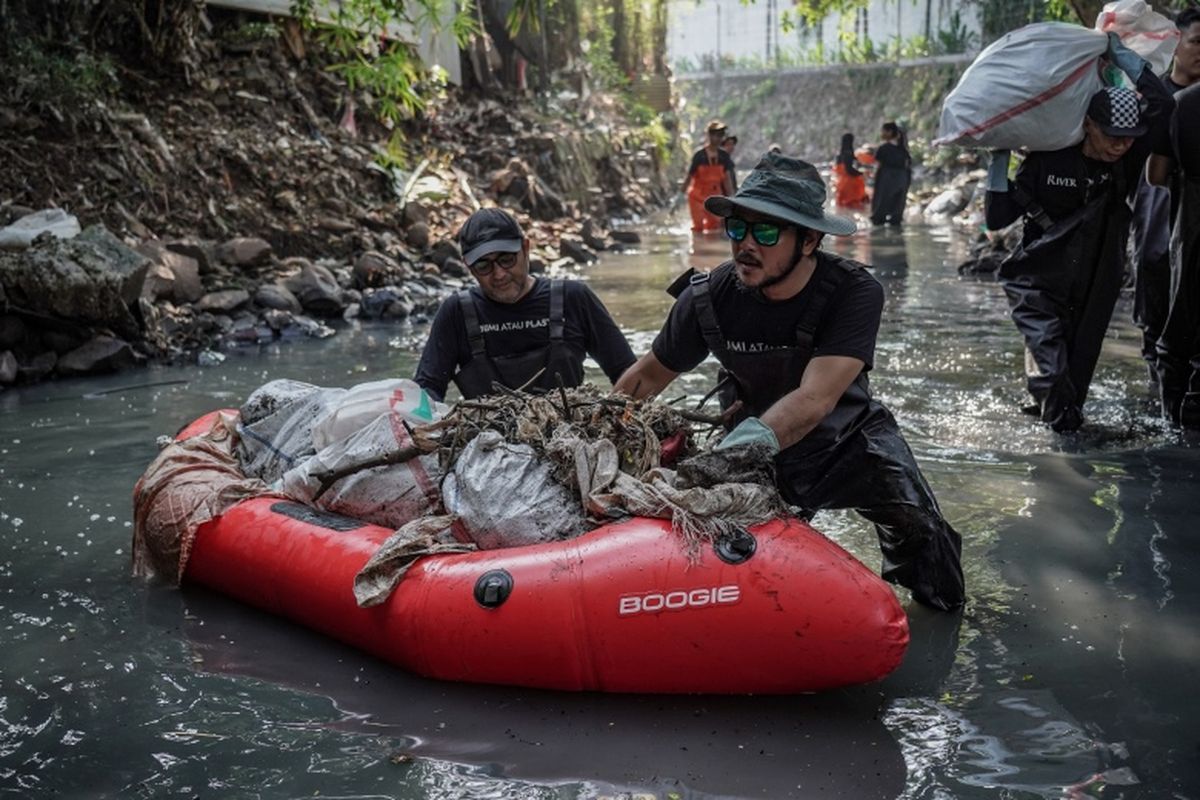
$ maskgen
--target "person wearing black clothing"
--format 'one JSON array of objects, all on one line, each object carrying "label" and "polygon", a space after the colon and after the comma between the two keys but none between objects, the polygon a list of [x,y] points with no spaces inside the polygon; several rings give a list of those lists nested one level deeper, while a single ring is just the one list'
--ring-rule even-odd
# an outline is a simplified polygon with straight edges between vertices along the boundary
[{"label": "person wearing black clothing", "polygon": [[[617,381],[615,389],[638,399],[660,394],[680,373],[694,369],[711,353],[721,362],[720,401],[732,429],[713,452],[733,465],[762,460],[772,467],[783,499],[810,514],[822,508],[853,508],[875,524],[883,553],[883,578],[910,588],[916,601],[947,611],[964,603],[960,537],[947,523],[891,413],[871,397],[868,382],[883,305],[883,289],[862,264],[819,250],[824,234],[849,235],[855,231],[854,221],[825,213],[826,188],[812,164],[770,152],[762,158],[734,196],[712,196],[705,206],[722,219],[734,258],[707,274],[695,274],[681,291],[651,350]],[[727,478],[730,468],[714,470]]]},{"label": "person wearing black clothing", "polygon": [[477,285],[447,298],[438,309],[413,380],[440,401],[453,380],[465,400],[494,393],[493,382],[511,389],[544,392],[561,386],[574,387],[583,383],[583,361],[590,353],[612,381],[634,362],[633,351],[604,306],[586,284],[571,280],[549,280],[529,275],[529,243],[516,220],[500,208],[475,211],[458,233],[459,244]]},{"label": "person wearing black clothing", "polygon": [[1117,36],[1110,34],[1109,56],[1125,73],[1137,76],[1138,94],[1126,88],[1106,87],[1092,96],[1084,123],[1085,138],[1080,144],[1054,151],[1032,152],[1022,163],[1014,184],[1007,180],[1007,155],[993,159],[986,199],[986,222],[990,230],[1000,230],[1025,215],[1022,245],[1000,265],[999,274],[1008,297],[1012,319],[1025,339],[1027,387],[1036,404],[1033,410],[1056,432],[1073,432],[1083,423],[1082,409],[1121,285],[1130,219],[1128,200],[1157,138],[1161,139],[1174,101],[1143,59],[1123,46]]},{"label": "person wearing black clothing", "polygon": [[[1134,320],[1143,332],[1143,357],[1147,362],[1152,382],[1157,382],[1157,345],[1169,310],[1171,287],[1170,245],[1172,212],[1170,180],[1165,186],[1156,186],[1142,177],[1139,181],[1133,204],[1133,216],[1131,232],[1131,263],[1135,276]],[[1180,33],[1171,71],[1160,79],[1173,95],[1200,81],[1200,8],[1192,7],[1181,12],[1174,21]]]},{"label": "person wearing black clothing", "polygon": [[1168,316],[1157,344],[1158,368],[1164,414],[1174,423],[1191,430],[1200,430],[1200,134],[1200,82],[1178,93],[1170,128],[1170,137],[1173,162],[1158,155],[1153,158],[1150,171],[1152,181],[1161,182],[1172,176],[1172,198],[1175,211],[1170,241],[1171,291]]},{"label": "person wearing black clothing", "polygon": [[902,224],[912,172],[912,163],[904,132],[895,122],[886,122],[882,127],[881,135],[883,142],[877,149],[874,155],[877,164],[871,206],[871,222],[875,225],[888,224],[898,226]]}]

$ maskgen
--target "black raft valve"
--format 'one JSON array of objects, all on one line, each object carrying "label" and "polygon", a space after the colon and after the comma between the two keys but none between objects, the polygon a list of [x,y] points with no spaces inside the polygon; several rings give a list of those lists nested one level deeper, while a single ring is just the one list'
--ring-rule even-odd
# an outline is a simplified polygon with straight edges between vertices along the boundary
[{"label": "black raft valve", "polygon": [[718,538],[714,545],[714,549],[718,557],[723,561],[730,564],[740,564],[750,559],[756,551],[757,542],[754,536],[744,529],[739,529]]},{"label": "black raft valve", "polygon": [[475,601],[485,608],[495,608],[502,605],[512,592],[514,582],[512,576],[505,570],[500,569],[489,571],[480,576],[475,583],[474,592]]}]

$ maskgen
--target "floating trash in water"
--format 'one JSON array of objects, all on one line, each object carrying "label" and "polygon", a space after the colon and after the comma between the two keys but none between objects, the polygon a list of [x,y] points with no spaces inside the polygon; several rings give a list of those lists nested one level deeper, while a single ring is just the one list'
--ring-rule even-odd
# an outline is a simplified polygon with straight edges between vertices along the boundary
[{"label": "floating trash in water", "polygon": [[226,358],[225,354],[210,350],[203,350],[197,356],[197,365],[201,367],[206,367],[215,366],[221,364]]}]

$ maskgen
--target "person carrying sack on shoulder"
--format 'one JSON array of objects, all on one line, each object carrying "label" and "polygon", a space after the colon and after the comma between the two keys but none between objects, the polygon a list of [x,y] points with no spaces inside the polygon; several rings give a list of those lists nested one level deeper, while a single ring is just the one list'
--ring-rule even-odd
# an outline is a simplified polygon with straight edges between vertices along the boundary
[{"label": "person carrying sack on shoulder", "polygon": [[638,400],[660,394],[679,374],[695,369],[711,352],[722,365],[720,402],[732,429],[705,459],[707,475],[696,486],[727,482],[734,473],[772,473],[783,499],[809,513],[826,508],[853,508],[875,524],[883,556],[882,577],[911,589],[916,601],[940,610],[954,610],[964,602],[960,535],[947,523],[891,413],[871,396],[868,385],[884,298],[883,289],[863,265],[820,250],[825,234],[848,236],[857,228],[852,220],[825,212],[826,188],[815,167],[798,159],[770,152],[762,157],[735,195],[709,197],[705,208],[722,219],[733,257],[708,274],[694,274],[682,289],[650,351],[617,381],[614,389]]},{"label": "person carrying sack on shoulder", "polygon": [[580,385],[584,379],[583,360],[591,354],[612,381],[634,362],[632,350],[611,316],[587,284],[573,280],[550,280],[530,275],[530,242],[514,218],[502,209],[488,208],[473,213],[457,234],[460,248],[477,285],[448,297],[438,309],[413,380],[438,400],[444,399],[450,381],[456,383],[464,400],[495,393],[494,382],[508,388],[539,392]]},{"label": "person carrying sack on shoulder", "polygon": [[1059,150],[1033,152],[1024,160],[1013,183],[1007,179],[1008,158],[1005,150],[997,154],[990,165],[985,219],[989,230],[1000,230],[1024,215],[1025,227],[1021,246],[1003,262],[998,272],[1009,301],[1012,319],[1025,340],[1027,388],[1035,403],[1027,409],[1060,434],[1076,431],[1083,422],[1082,410],[1121,286],[1131,216],[1128,199],[1151,152],[1166,149],[1166,124],[1173,106],[1172,96],[1144,60],[1109,33],[1108,59],[1136,81],[1137,90],[1106,86],[1091,97],[1085,117],[1083,142]]}]

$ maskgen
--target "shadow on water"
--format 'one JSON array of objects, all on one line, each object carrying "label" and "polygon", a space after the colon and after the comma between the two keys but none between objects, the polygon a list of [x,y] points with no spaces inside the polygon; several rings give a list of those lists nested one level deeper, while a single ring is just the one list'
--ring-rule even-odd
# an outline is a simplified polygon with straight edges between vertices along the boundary
[{"label": "shadow on water", "polygon": [[[882,699],[878,687],[861,687],[809,696],[765,697],[600,695],[448,683],[418,678],[329,640],[199,589],[185,591],[186,622],[183,631],[196,667],[209,672],[253,677],[330,698],[341,715],[332,727],[405,739],[404,752],[416,756],[485,765],[492,775],[540,783],[586,781],[598,792],[639,791],[674,792],[686,797],[896,797],[904,785],[905,765],[899,748],[881,721]],[[179,624],[176,610],[162,614],[165,628]]]}]

